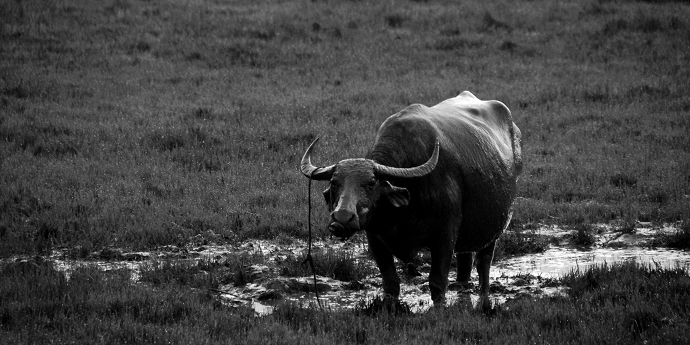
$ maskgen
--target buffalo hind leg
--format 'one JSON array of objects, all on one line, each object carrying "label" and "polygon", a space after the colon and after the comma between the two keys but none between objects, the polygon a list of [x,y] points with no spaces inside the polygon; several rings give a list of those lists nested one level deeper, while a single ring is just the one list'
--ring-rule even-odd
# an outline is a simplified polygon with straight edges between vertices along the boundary
[{"label": "buffalo hind leg", "polygon": [[465,253],[456,253],[457,275],[456,282],[464,287],[468,286],[470,283],[471,274],[473,259],[473,252],[467,252]]},{"label": "buffalo hind leg", "polygon": [[479,278],[480,291],[483,295],[489,292],[489,277],[490,267],[492,262],[496,241],[493,241],[486,247],[482,249],[477,252],[477,270]]},{"label": "buffalo hind leg", "polygon": [[367,232],[367,234],[369,249],[380,271],[382,277],[384,293],[385,293],[384,299],[391,298],[398,301],[400,290],[400,280],[396,271],[395,265],[392,253],[389,250],[376,236],[372,235]]}]

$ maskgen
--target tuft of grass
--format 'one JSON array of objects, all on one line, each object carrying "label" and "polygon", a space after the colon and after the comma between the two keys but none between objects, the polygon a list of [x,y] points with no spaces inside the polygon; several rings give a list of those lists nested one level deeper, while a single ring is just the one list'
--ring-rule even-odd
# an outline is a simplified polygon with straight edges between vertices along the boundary
[{"label": "tuft of grass", "polygon": [[203,259],[192,261],[171,260],[156,261],[142,265],[140,269],[140,281],[150,283],[156,286],[167,285],[173,283],[179,285],[213,290],[224,284],[232,283],[236,286],[244,286],[255,278],[251,273],[250,265],[262,262],[262,257],[254,256],[244,253],[235,255],[221,259]]},{"label": "tuft of grass", "polygon": [[505,231],[497,241],[494,253],[494,260],[498,261],[512,256],[543,252],[548,249],[552,241],[550,237],[538,234],[532,231],[528,231],[514,229]]},{"label": "tuft of grass", "polygon": [[220,283],[220,281],[210,274],[210,270],[214,270],[221,265],[217,262],[203,260],[196,262],[189,262],[174,260],[166,260],[164,261],[155,261],[151,263],[147,263],[141,266],[140,281],[150,283],[156,286],[164,285],[174,283],[182,285],[187,285],[195,287],[200,287],[217,288]]},{"label": "tuft of grass", "polygon": [[509,33],[512,29],[512,27],[506,23],[502,21],[500,21],[494,18],[489,12],[485,12],[483,18],[483,24],[486,28],[487,29],[492,30],[496,30],[500,29],[507,30]]},{"label": "tuft of grass", "polygon": [[73,156],[79,154],[83,150],[83,146],[88,145],[83,139],[84,134],[80,131],[71,129],[65,125],[52,123],[40,123],[30,122],[11,128],[0,126],[0,138],[13,145],[15,150],[28,152],[35,156],[44,157],[61,157],[67,155]]},{"label": "tuft of grass", "polygon": [[596,242],[596,236],[599,230],[594,226],[590,224],[581,224],[576,227],[574,235],[572,240],[575,245],[587,247],[590,246]]},{"label": "tuft of grass", "polygon": [[637,221],[633,220],[625,220],[621,222],[621,223],[618,230],[619,231],[624,234],[631,234],[635,233],[637,224]]},{"label": "tuft of grass", "polygon": [[486,44],[486,43],[480,40],[462,37],[451,36],[453,37],[442,37],[436,40],[436,41],[431,47],[436,50],[447,51],[461,50],[467,48],[477,48],[482,46]]},{"label": "tuft of grass", "polygon": [[669,16],[664,18],[652,17],[638,12],[637,17],[632,20],[621,18],[612,20],[606,23],[602,30],[604,34],[613,35],[626,31],[638,31],[646,33],[651,33],[667,31],[673,31],[682,29],[685,23],[675,16]]},{"label": "tuft of grass", "polygon": [[655,239],[653,244],[656,246],[665,246],[673,248],[682,249],[690,249],[690,221],[686,219],[678,229],[672,234],[664,234],[658,235]]},{"label": "tuft of grass", "polygon": [[388,26],[393,28],[397,28],[402,26],[406,19],[403,15],[399,14],[393,14],[385,16],[385,21]]},{"label": "tuft of grass", "polygon": [[[598,302],[604,304],[623,304],[634,303],[634,299],[641,298],[653,299],[659,287],[666,295],[659,297],[663,299],[677,299],[681,301],[690,298],[690,294],[682,291],[683,287],[690,282],[686,268],[680,267],[665,269],[657,266],[641,264],[631,259],[620,263],[608,264],[606,263],[588,268],[584,271],[574,270],[562,277],[560,281],[570,288],[569,293],[575,300],[587,300],[587,302]],[[685,308],[682,306],[676,305],[671,308]]]},{"label": "tuft of grass", "polygon": [[611,184],[617,187],[635,187],[637,184],[637,178],[628,174],[622,173],[617,173],[613,175],[612,175],[609,180]]},{"label": "tuft of grass", "polygon": [[[377,273],[377,269],[363,262],[358,261],[350,254],[330,249],[312,254],[314,266],[317,275],[329,277],[338,280],[348,282],[355,282],[367,277],[369,275]],[[309,264],[304,262],[306,255],[301,257],[293,256],[289,256],[278,264],[281,275],[292,277],[311,276],[312,272]]]}]

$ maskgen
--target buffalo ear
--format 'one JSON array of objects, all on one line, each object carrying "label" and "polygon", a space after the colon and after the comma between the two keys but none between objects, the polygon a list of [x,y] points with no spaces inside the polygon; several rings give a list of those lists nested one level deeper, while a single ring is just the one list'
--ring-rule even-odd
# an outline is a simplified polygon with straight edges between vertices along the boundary
[{"label": "buffalo ear", "polygon": [[330,210],[332,203],[332,195],[330,187],[329,187],[323,191],[323,195],[326,202]]},{"label": "buffalo ear", "polygon": [[390,184],[390,182],[384,180],[380,182],[381,191],[381,195],[387,199],[394,207],[403,207],[409,205],[410,196],[409,191],[405,188],[397,187]]}]

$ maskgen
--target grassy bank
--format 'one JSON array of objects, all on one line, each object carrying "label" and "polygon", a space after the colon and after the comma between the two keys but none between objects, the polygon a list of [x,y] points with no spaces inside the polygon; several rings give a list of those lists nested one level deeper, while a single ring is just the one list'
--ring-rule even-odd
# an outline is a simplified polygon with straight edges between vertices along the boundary
[{"label": "grassy bank", "polygon": [[[319,165],[366,153],[382,120],[411,103],[434,104],[468,89],[481,98],[505,101],[523,132],[525,172],[520,182],[515,217],[520,223],[553,222],[565,225],[616,220],[675,221],[690,217],[690,119],[690,7],[683,1],[397,1],[135,1],[44,1],[22,0],[0,2],[0,256],[47,251],[54,244],[96,249],[111,246],[139,248],[188,242],[198,235],[220,242],[251,237],[304,236],[306,229],[306,180],[296,172],[299,158],[312,138],[322,137],[316,156]],[[316,207],[315,220],[318,225],[326,218],[324,207]]]},{"label": "grassy bank", "polygon": [[[189,278],[202,271],[218,272],[213,267],[201,265],[174,272],[163,266],[149,268],[142,283],[132,283],[127,270],[104,272],[96,268],[84,267],[74,270],[67,280],[64,274],[41,262],[26,262],[4,265],[0,269],[0,334],[5,342],[16,344],[54,342],[58,343],[205,344],[231,343],[236,344],[346,344],[387,343],[426,344],[430,343],[551,344],[683,344],[690,329],[690,277],[686,270],[647,267],[632,263],[595,267],[565,276],[562,281],[571,288],[569,297],[539,298],[526,297],[497,308],[483,310],[461,305],[438,309],[417,315],[394,315],[383,312],[373,316],[365,316],[362,312],[323,311],[286,304],[278,306],[274,314],[258,319],[249,309],[225,307],[208,290],[218,283],[212,279]],[[161,276],[168,276],[164,284],[159,281]]]}]

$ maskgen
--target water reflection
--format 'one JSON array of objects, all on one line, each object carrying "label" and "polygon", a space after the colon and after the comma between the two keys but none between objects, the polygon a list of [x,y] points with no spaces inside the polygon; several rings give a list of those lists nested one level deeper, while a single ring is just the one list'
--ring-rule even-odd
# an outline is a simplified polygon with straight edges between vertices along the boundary
[{"label": "water reflection", "polygon": [[665,268],[686,267],[690,266],[690,252],[663,248],[639,248],[635,247],[618,249],[606,248],[596,248],[588,250],[580,250],[572,248],[553,247],[543,253],[539,253],[511,258],[497,263],[492,267],[491,276],[497,278],[509,274],[519,273],[545,277],[558,277],[573,270],[583,270],[595,264],[612,263],[633,260],[645,264],[658,265]]}]

